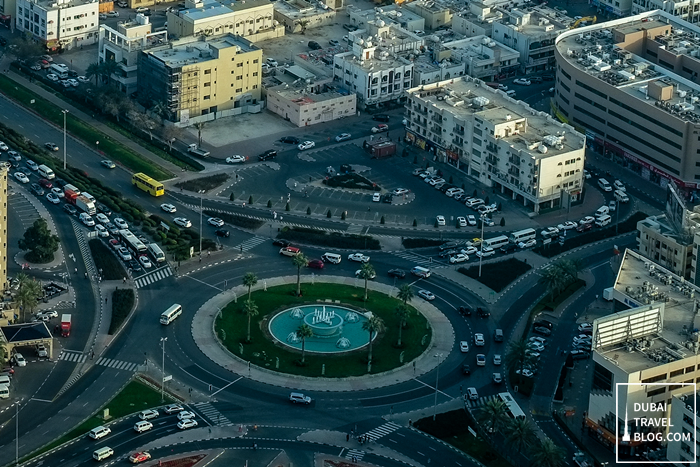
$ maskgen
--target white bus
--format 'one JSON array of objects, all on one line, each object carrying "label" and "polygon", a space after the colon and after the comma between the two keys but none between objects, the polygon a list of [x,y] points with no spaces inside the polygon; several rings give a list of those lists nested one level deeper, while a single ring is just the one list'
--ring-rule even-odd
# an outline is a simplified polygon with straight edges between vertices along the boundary
[{"label": "white bus", "polygon": [[164,262],[166,259],[164,253],[156,243],[150,243],[148,246],[148,250],[151,255],[152,255],[156,262]]},{"label": "white bus", "polygon": [[521,242],[525,242],[531,239],[536,239],[536,230],[531,228],[526,229],[511,233],[510,237],[510,241],[516,245]]},{"label": "white bus", "polygon": [[119,232],[122,239],[128,248],[138,255],[144,254],[147,252],[147,248],[145,244],[141,241],[129,230],[120,230]]},{"label": "white bus", "polygon": [[484,240],[483,245],[485,247],[489,247],[495,250],[504,246],[509,243],[509,238],[505,236],[501,236],[493,238]]},{"label": "white bus", "polygon": [[160,323],[164,325],[168,325],[173,321],[179,316],[181,315],[182,311],[182,306],[178,304],[174,304],[161,314],[160,319]]},{"label": "white bus", "polygon": [[525,414],[522,410],[509,392],[499,393],[498,396],[501,401],[506,405],[508,415],[514,419],[525,418]]}]

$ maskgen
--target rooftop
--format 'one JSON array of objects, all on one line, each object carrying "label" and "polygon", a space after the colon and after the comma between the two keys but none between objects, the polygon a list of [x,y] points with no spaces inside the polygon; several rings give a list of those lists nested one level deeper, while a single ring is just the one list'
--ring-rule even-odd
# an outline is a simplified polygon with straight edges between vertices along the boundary
[{"label": "rooftop", "polygon": [[[646,103],[665,110],[677,118],[694,123],[700,123],[700,109],[696,110],[697,104],[700,100],[700,86],[668,69],[657,65],[631,50],[635,46],[639,47],[640,43],[634,43],[629,46],[614,41],[622,35],[658,28],[670,33],[647,39],[679,58],[694,63],[695,67],[700,68],[698,57],[700,49],[700,27],[659,10],[625,18],[584,27],[561,34],[557,40],[557,46],[562,55],[578,68],[625,93]],[[658,94],[660,88],[667,91]],[[645,53],[645,47],[639,53]]]},{"label": "rooftop", "polygon": [[95,3],[97,10],[97,3],[93,0],[35,0],[34,4],[35,3],[39,5],[43,9],[48,11],[86,5],[90,4]]},{"label": "rooftop", "polygon": [[690,412],[696,411],[696,416],[700,416],[700,391],[692,394],[688,394],[681,396],[676,396],[686,405],[686,409]]},{"label": "rooftop", "polygon": [[391,21],[398,24],[405,23],[409,21],[418,21],[423,20],[423,17],[411,11],[396,5],[384,5],[386,6],[376,7],[372,9],[364,10],[360,10],[356,7],[352,12],[353,14],[365,19],[365,22],[376,20]]},{"label": "rooftop", "polygon": [[200,6],[181,10],[176,13],[180,16],[195,21],[244,10],[270,4],[269,0],[242,0],[238,1],[230,0],[225,0],[221,1],[215,0],[202,0]]},{"label": "rooftop", "polygon": [[234,47],[238,48],[237,53],[245,53],[259,49],[246,39],[230,34],[225,35],[210,38],[198,37],[187,37],[163,46],[154,48],[146,52],[158,58],[171,67],[190,65],[196,63],[205,62],[216,58],[218,54],[214,52],[219,50]]},{"label": "rooftop", "polygon": [[270,88],[269,91],[275,91],[282,97],[291,101],[300,106],[308,105],[333,99],[344,96],[349,96],[348,92],[333,85],[330,81],[324,84],[316,85],[310,85],[302,80],[298,80],[290,84],[283,84]]},{"label": "rooftop", "polygon": [[[617,343],[599,346],[596,351],[606,358],[614,361],[616,365],[628,373],[632,373],[653,368],[661,364],[695,355],[698,338],[697,328],[700,324],[695,312],[700,298],[700,288],[687,281],[639,254],[628,249],[624,254],[614,286],[616,294],[624,295],[624,303],[632,307],[663,305],[661,320],[650,326],[644,332],[617,339]],[[627,314],[635,314],[635,310],[614,314],[602,319],[606,321],[622,318]],[[596,333],[595,344],[598,337]]]},{"label": "rooftop", "polygon": [[[585,145],[585,137],[571,127],[553,119],[548,113],[534,110],[526,103],[509,97],[503,92],[487,86],[480,80],[468,77],[464,79],[456,78],[452,80],[418,87],[408,90],[409,94],[416,94],[434,108],[451,113],[457,117],[465,120],[477,117],[496,125],[508,122],[526,121],[526,124],[517,125],[518,129],[507,136],[501,136],[500,139],[506,141],[519,151],[524,151],[539,159],[580,149]],[[548,149],[544,152],[540,152],[543,145]]]}]

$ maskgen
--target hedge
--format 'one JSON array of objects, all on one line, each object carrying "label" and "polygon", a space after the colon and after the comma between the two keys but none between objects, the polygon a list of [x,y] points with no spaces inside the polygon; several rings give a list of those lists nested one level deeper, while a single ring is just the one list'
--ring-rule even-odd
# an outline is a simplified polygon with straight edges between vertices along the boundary
[{"label": "hedge", "polygon": [[321,230],[311,228],[291,227],[284,227],[277,237],[283,239],[298,243],[310,244],[332,248],[359,250],[379,250],[381,246],[379,241],[371,236],[367,236],[350,234],[344,234],[333,232],[329,233]]},{"label": "hedge", "polygon": [[100,239],[93,239],[89,241],[89,245],[92,256],[98,269],[102,269],[102,278],[105,280],[120,280],[127,276],[120,261]]},{"label": "hedge", "polygon": [[323,180],[323,183],[330,187],[337,187],[351,189],[357,189],[377,191],[381,189],[377,184],[363,176],[355,173],[347,173],[334,176]]},{"label": "hedge", "polygon": [[402,240],[402,244],[406,249],[427,247],[440,246],[446,242],[443,240],[428,239],[416,238],[406,238]]},{"label": "hedge", "polygon": [[483,264],[481,268],[481,277],[479,277],[479,266],[475,265],[468,268],[460,267],[458,272],[474,279],[498,293],[519,277],[524,274],[532,268],[532,266],[524,262],[514,258],[510,258],[503,261],[493,262]]},{"label": "hedge", "polygon": [[128,316],[134,305],[135,299],[135,295],[133,289],[121,289],[117,288],[112,294],[112,314],[108,334],[112,335],[119,329]]}]

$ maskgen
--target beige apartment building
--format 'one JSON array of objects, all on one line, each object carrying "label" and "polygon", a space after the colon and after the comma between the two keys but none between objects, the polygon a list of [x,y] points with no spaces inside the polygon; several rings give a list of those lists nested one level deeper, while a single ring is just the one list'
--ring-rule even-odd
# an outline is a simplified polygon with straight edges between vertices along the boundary
[{"label": "beige apartment building", "polygon": [[159,103],[166,103],[169,114],[169,120],[183,126],[220,117],[260,110],[262,50],[243,38],[229,34],[211,38],[191,37],[141,51],[138,69],[138,99],[147,109]]},{"label": "beige apartment building", "polygon": [[696,109],[700,96],[700,86],[696,83],[699,72],[700,28],[659,10],[635,16],[584,27],[561,34],[557,39],[555,52],[558,70],[555,99],[557,116],[585,132],[594,148],[645,178],[664,187],[672,180],[689,197],[700,185],[700,165],[697,161],[700,153],[700,113]]},{"label": "beige apartment building", "polygon": [[277,114],[281,117],[300,127],[326,122],[348,116],[356,115],[356,106],[357,96],[353,93],[344,92],[338,89],[331,80],[327,81],[307,84],[303,81],[295,85],[283,84],[267,89],[266,101],[267,109]]}]

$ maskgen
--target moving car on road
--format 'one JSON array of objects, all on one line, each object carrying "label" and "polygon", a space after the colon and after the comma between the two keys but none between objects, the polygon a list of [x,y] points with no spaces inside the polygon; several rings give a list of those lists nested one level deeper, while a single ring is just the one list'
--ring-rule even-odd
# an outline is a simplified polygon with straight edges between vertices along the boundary
[{"label": "moving car on road", "polygon": [[348,256],[348,260],[358,262],[364,263],[368,263],[370,261],[370,257],[364,255],[360,253],[353,253]]},{"label": "moving car on road", "polygon": [[238,163],[242,163],[246,161],[246,160],[245,156],[239,155],[234,155],[226,158],[226,162],[230,164]]},{"label": "moving car on road", "polygon": [[428,301],[436,300],[435,299],[436,297],[432,292],[422,289],[418,291],[417,295],[422,298]]}]

